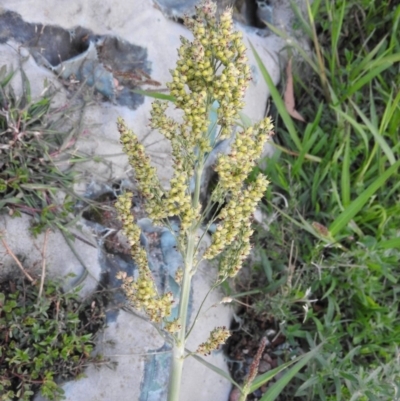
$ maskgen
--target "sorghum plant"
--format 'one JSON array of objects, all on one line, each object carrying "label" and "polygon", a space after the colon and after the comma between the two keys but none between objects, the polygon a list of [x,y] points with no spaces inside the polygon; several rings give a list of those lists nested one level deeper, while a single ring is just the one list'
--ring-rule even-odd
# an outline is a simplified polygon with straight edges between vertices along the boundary
[{"label": "sorghum plant", "polygon": [[[120,275],[126,295],[136,308],[145,312],[150,320],[158,324],[167,334],[173,345],[168,401],[178,400],[185,353],[186,328],[191,280],[201,260],[220,257],[220,266],[217,284],[236,275],[250,251],[251,219],[256,206],[265,192],[268,182],[264,175],[259,175],[254,181],[246,186],[245,181],[260,155],[273,126],[269,118],[236,134],[229,153],[220,155],[214,167],[220,179],[207,205],[200,204],[200,189],[202,173],[208,156],[217,142],[230,137],[238,117],[238,113],[243,107],[243,98],[250,79],[250,71],[240,33],[233,30],[232,11],[228,9],[217,18],[215,4],[208,0],[198,7],[195,19],[185,18],[185,24],[193,33],[193,42],[182,37],[177,66],[172,72],[172,82],[167,85],[175,99],[175,106],[183,111],[183,118],[179,123],[166,115],[168,104],[157,100],[152,104],[151,127],[160,131],[171,143],[175,173],[170,182],[171,188],[167,191],[162,188],[156,173],[137,138],[127,127],[122,119],[118,119],[118,127],[124,149],[135,172],[138,187],[146,201],[145,210],[155,224],[169,226],[168,217],[178,216],[180,220],[180,231],[176,241],[183,258],[183,268],[177,272],[176,280],[180,285],[179,310],[177,320],[168,319],[174,301],[171,293],[160,294],[152,277],[145,250],[140,246],[140,231],[131,212],[132,193],[126,193],[120,196],[116,205],[125,233],[130,243],[133,257],[138,267],[139,275],[136,280]],[[198,346],[197,353],[208,354],[226,341],[230,332],[223,327],[217,327],[211,333],[209,339]],[[198,232],[200,228],[206,229],[216,221],[218,226],[212,237],[212,243],[204,253],[200,252]],[[217,132],[213,135],[214,127],[209,120],[209,111],[217,103]],[[211,210],[220,210],[217,216],[209,217]]]}]

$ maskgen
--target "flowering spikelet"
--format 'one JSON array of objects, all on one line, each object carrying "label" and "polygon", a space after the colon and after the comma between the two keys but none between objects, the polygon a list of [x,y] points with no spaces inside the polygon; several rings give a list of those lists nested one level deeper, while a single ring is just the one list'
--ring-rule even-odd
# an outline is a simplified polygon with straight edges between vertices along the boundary
[{"label": "flowering spikelet", "polygon": [[180,320],[177,318],[172,321],[166,322],[165,326],[164,327],[165,330],[170,333],[174,333],[180,330],[181,326]]},{"label": "flowering spikelet", "polygon": [[225,139],[231,135],[231,130],[239,111],[244,107],[243,98],[250,78],[250,70],[247,64],[246,49],[241,40],[241,33],[233,31],[232,9],[227,9],[217,22],[215,4],[205,1],[197,10],[197,19],[185,19],[185,24],[193,33],[194,39],[191,43],[186,38],[181,38],[182,45],[178,51],[180,57],[176,69],[172,71],[173,81],[168,84],[172,94],[176,99],[176,105],[184,111],[184,125],[190,128],[190,137],[188,144],[192,146],[199,146],[200,150],[204,152],[210,151],[213,145],[204,140],[204,134],[209,127],[208,112],[210,105],[217,100],[219,105],[217,122],[222,128],[217,140]]},{"label": "flowering spikelet", "polygon": [[[230,136],[239,114],[244,105],[243,98],[251,77],[246,55],[246,49],[241,40],[241,33],[233,31],[232,9],[228,9],[216,18],[216,4],[206,0],[197,8],[196,19],[185,18],[185,24],[193,32],[193,41],[181,37],[181,45],[178,51],[179,58],[175,69],[171,71],[172,81],[167,85],[174,100],[174,106],[182,111],[179,123],[167,115],[168,103],[157,100],[152,105],[150,124],[170,141],[174,171],[169,190],[163,190],[156,173],[144,151],[144,147],[122,119],[118,119],[118,128],[123,146],[135,174],[139,190],[145,198],[145,210],[155,224],[167,223],[166,219],[172,215],[180,218],[179,249],[183,252],[184,266],[177,271],[176,280],[181,286],[181,293],[187,294],[190,287],[189,275],[193,274],[198,265],[196,258],[200,254],[195,233],[215,203],[221,204],[230,199],[221,210],[218,217],[220,221],[212,238],[212,243],[202,256],[206,259],[211,259],[222,253],[219,276],[221,280],[235,275],[250,251],[251,219],[257,204],[265,192],[269,181],[260,174],[255,181],[246,186],[244,182],[259,157],[272,129],[272,122],[268,118],[236,135],[229,154],[219,156],[215,166],[219,179],[216,189],[211,196],[211,204],[202,209],[200,202],[200,188],[203,169],[208,156],[218,142]],[[164,329],[172,333],[185,331],[185,320],[166,321],[165,317],[171,312],[172,294],[159,295],[148,265],[146,252],[140,247],[140,229],[135,225],[130,210],[132,193],[120,196],[116,206],[126,235],[132,248],[132,256],[139,268],[139,275],[136,281],[121,274],[124,291],[135,306],[144,310],[153,321],[162,322]],[[209,341],[200,345],[198,352],[207,354],[224,342],[230,332],[224,328],[218,328],[212,331]],[[217,117],[211,123],[208,116],[211,112]]]},{"label": "flowering spikelet", "polygon": [[127,277],[126,273],[121,273],[116,277],[123,280],[122,287],[128,299],[138,309],[143,309],[152,321],[159,322],[165,317],[170,316],[173,298],[171,293],[167,293],[160,297],[158,294],[148,263],[146,251],[140,245],[140,228],[135,224],[133,216],[131,212],[131,203],[132,193],[127,192],[119,197],[115,205],[117,211],[120,219],[123,224],[123,231],[126,236],[131,247],[131,254],[138,267],[139,273],[138,279],[134,282],[132,277]]},{"label": "flowering spikelet", "polygon": [[250,184],[246,189],[238,192],[221,211],[219,217],[224,221],[219,224],[212,238],[212,244],[206,251],[202,257],[206,259],[211,259],[219,254],[235,240],[235,247],[239,247],[239,244],[244,243],[240,248],[240,256],[248,254],[250,248],[244,245],[248,243],[252,233],[250,220],[258,203],[264,194],[268,184],[266,177],[260,174],[257,177],[255,182]]},{"label": "flowering spikelet", "polygon": [[236,138],[231,147],[231,152],[227,155],[221,155],[218,159],[216,170],[219,175],[220,185],[235,194],[240,191],[244,181],[254,166],[256,161],[260,156],[264,146],[269,137],[273,126],[271,121],[268,117],[253,127],[250,127],[236,135]]},{"label": "flowering spikelet", "polygon": [[218,327],[211,331],[210,335],[208,339],[205,343],[200,344],[195,352],[205,355],[209,355],[212,351],[216,349],[221,345],[223,345],[232,333],[223,326],[222,327]]},{"label": "flowering spikelet", "polygon": [[147,212],[154,222],[155,223],[166,217],[164,209],[162,205],[161,200],[163,193],[155,168],[150,164],[150,160],[145,153],[144,146],[140,144],[135,134],[127,128],[125,122],[122,118],[118,118],[117,122],[117,126],[120,133],[120,138],[123,148],[129,159],[130,164],[134,169],[136,181],[137,179],[138,188],[147,201],[145,206]]}]

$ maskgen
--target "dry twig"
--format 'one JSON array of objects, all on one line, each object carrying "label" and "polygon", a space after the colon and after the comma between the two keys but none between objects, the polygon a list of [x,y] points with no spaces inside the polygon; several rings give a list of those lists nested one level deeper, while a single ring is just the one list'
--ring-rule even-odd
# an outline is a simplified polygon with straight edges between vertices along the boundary
[{"label": "dry twig", "polygon": [[13,258],[16,263],[28,280],[32,283],[36,282],[35,281],[24,268],[19,260],[16,256],[12,251],[5,240],[3,239],[5,238],[0,238],[7,253]]}]

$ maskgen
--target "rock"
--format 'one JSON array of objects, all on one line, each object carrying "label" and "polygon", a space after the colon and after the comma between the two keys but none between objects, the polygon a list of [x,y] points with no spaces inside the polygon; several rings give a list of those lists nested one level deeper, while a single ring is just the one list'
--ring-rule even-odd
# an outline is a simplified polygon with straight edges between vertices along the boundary
[{"label": "rock", "polygon": [[259,364],[258,372],[260,373],[264,373],[272,369],[271,364],[263,360],[261,360]]}]

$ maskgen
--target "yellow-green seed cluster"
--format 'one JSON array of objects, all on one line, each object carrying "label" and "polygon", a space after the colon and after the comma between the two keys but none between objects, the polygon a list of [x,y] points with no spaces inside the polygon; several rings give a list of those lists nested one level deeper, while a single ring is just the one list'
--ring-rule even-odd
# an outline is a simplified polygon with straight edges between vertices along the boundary
[{"label": "yellow-green seed cluster", "polygon": [[204,135],[207,131],[209,123],[208,116],[209,107],[215,101],[219,102],[218,117],[218,123],[222,127],[218,139],[225,139],[231,135],[231,130],[239,111],[244,107],[243,98],[250,79],[250,70],[247,64],[246,49],[241,40],[241,33],[233,31],[232,10],[228,9],[220,17],[218,22],[216,18],[216,8],[214,4],[207,1],[198,8],[197,19],[186,19],[185,23],[193,33],[195,39],[191,42],[184,38],[181,39],[182,44],[178,52],[180,58],[177,63],[176,69],[172,71],[173,81],[168,85],[172,94],[176,99],[176,105],[184,111],[184,126],[190,129],[190,144],[199,147],[201,151],[206,152],[210,151],[212,146]]},{"label": "yellow-green seed cluster", "polygon": [[219,268],[219,277],[221,281],[222,281],[229,277],[235,277],[236,275],[242,267],[244,261],[247,257],[251,251],[250,238],[253,232],[250,228],[250,223],[246,224],[240,229],[235,241],[227,248],[223,254]]},{"label": "yellow-green seed cluster", "polygon": [[192,199],[189,186],[190,179],[193,174],[193,167],[196,161],[196,157],[194,153],[194,147],[190,140],[191,137],[183,124],[179,124],[165,115],[166,105],[156,100],[153,104],[151,114],[151,124],[152,128],[157,129],[162,133],[170,140],[172,149],[172,156],[174,168],[174,175],[170,182],[171,187],[170,191],[166,192],[163,201],[163,206],[166,216],[179,216],[181,221],[181,230],[184,232],[189,228],[193,221],[198,218],[200,209],[192,207]]},{"label": "yellow-green seed cluster", "polygon": [[256,161],[260,156],[266,142],[270,138],[270,133],[273,127],[271,119],[267,117],[253,127],[248,128],[242,132],[237,133],[236,137],[231,147],[230,153],[226,155],[221,155],[218,159],[216,170],[219,175],[219,182],[222,188],[233,193],[240,191],[244,181],[254,166]]},{"label": "yellow-green seed cluster", "polygon": [[222,155],[218,158],[216,169],[219,175],[218,193],[224,193],[229,194],[231,200],[223,207],[218,216],[223,221],[218,226],[212,238],[212,244],[202,256],[206,259],[212,259],[224,251],[223,257],[220,266],[220,278],[232,277],[236,275],[250,251],[250,238],[253,232],[251,228],[251,218],[258,203],[264,194],[269,182],[263,175],[258,175],[255,182],[243,190],[243,183],[254,166],[256,161],[260,156],[266,141],[268,140],[273,126],[269,117],[259,123],[237,134],[235,140],[232,144],[230,154]]},{"label": "yellow-green seed cluster", "polygon": [[[135,173],[139,190],[146,199],[145,209],[154,224],[163,223],[169,216],[179,216],[181,224],[178,242],[184,253],[189,242],[192,246],[193,231],[201,224],[201,206],[199,200],[199,183],[206,158],[217,142],[230,137],[239,112],[244,107],[243,98],[250,79],[250,70],[247,64],[246,49],[241,40],[241,34],[233,31],[232,10],[226,10],[217,20],[216,5],[209,0],[205,0],[197,9],[196,19],[185,19],[185,23],[193,33],[194,38],[192,42],[182,37],[176,69],[172,71],[172,82],[167,84],[175,100],[175,107],[184,111],[180,123],[167,116],[167,102],[155,101],[152,106],[150,125],[166,137],[171,143],[174,172],[169,191],[163,191],[156,172],[138,139],[122,119],[118,119],[118,126],[124,150]],[[222,220],[213,236],[211,245],[202,256],[206,259],[211,259],[222,253],[220,279],[234,276],[250,251],[251,219],[257,204],[265,192],[268,182],[262,174],[254,182],[245,187],[243,183],[259,157],[272,129],[271,119],[267,118],[260,123],[237,134],[229,154],[220,156],[215,167],[220,179],[216,190],[211,197],[212,202],[223,203],[227,197],[231,200],[222,208],[218,217]],[[171,313],[172,294],[159,295],[148,265],[146,252],[140,247],[140,230],[136,225],[130,211],[132,193],[120,196],[116,205],[126,235],[132,248],[132,255],[139,268],[139,276],[137,281],[122,275],[124,291],[136,307],[144,310],[154,322],[164,321],[164,329],[172,333],[180,330],[181,324],[178,320],[167,322],[163,319]],[[199,346],[198,352],[207,354],[224,342],[229,335],[229,331],[220,327],[212,331],[209,341]],[[215,137],[211,137],[209,114],[217,102],[217,124],[220,128]],[[184,271],[179,269],[175,281],[181,282]],[[191,185],[195,177],[196,189],[192,195]],[[192,260],[186,265],[190,267],[197,261]]]},{"label": "yellow-green seed cluster", "polygon": [[215,257],[219,254],[233,242],[238,243],[239,239],[244,242],[244,238],[248,242],[252,233],[251,226],[251,218],[258,203],[264,194],[268,184],[268,181],[265,176],[261,174],[257,176],[256,181],[248,186],[247,188],[236,193],[228,203],[221,211],[219,217],[224,221],[218,225],[215,233],[213,234],[211,246],[207,249],[203,256],[206,259],[211,259]]},{"label": "yellow-green seed cluster", "polygon": [[199,219],[200,211],[200,207],[194,208],[192,204],[192,196],[190,190],[190,179],[193,172],[193,167],[187,165],[191,163],[186,156],[181,154],[181,147],[178,139],[172,139],[171,141],[174,166],[174,176],[170,181],[171,188],[166,197],[164,203],[164,207],[166,208],[168,215],[179,215],[181,222],[181,230],[183,235],[186,235],[186,231],[189,229],[193,222]]},{"label": "yellow-green seed cluster", "polygon": [[146,251],[140,245],[140,228],[135,224],[133,215],[131,211],[132,204],[131,201],[133,194],[128,192],[118,197],[115,206],[119,217],[123,225],[123,231],[129,242],[132,256],[138,267],[139,275],[138,279],[134,282],[132,277],[128,277],[123,272],[117,277],[123,280],[122,288],[130,302],[138,309],[143,309],[150,319],[155,322],[159,322],[165,317],[169,316],[171,312],[173,297],[171,293],[167,293],[161,296],[158,294],[148,263]]},{"label": "yellow-green seed cluster", "polygon": [[123,148],[129,159],[130,165],[134,168],[135,176],[140,192],[146,199],[146,211],[155,223],[166,217],[164,208],[161,201],[163,193],[155,168],[151,166],[149,157],[145,154],[145,150],[143,145],[139,143],[138,139],[132,130],[128,129],[125,122],[122,118],[118,118],[117,125],[120,134],[120,138]]},{"label": "yellow-green seed cluster", "polygon": [[204,343],[200,344],[196,351],[197,353],[205,355],[209,355],[212,351],[217,349],[221,345],[223,345],[232,333],[223,326],[222,327],[218,327],[213,330],[210,334],[208,340]]},{"label": "yellow-green seed cluster", "polygon": [[167,332],[171,333],[175,333],[179,331],[181,327],[180,319],[178,318],[172,321],[166,322],[164,326],[164,328]]}]

